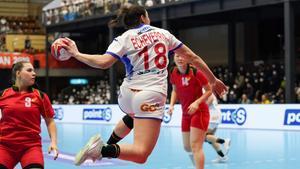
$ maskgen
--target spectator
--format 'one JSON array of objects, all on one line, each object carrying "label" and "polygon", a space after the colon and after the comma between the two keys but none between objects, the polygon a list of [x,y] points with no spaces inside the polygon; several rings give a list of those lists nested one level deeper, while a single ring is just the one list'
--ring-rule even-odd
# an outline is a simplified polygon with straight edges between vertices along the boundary
[{"label": "spectator", "polygon": [[246,94],[242,94],[242,96],[240,102],[242,104],[250,104],[251,102],[248,98]]},{"label": "spectator", "polygon": [[268,93],[267,95],[266,93],[262,95],[261,98],[261,104],[271,104],[271,102],[268,97]]}]

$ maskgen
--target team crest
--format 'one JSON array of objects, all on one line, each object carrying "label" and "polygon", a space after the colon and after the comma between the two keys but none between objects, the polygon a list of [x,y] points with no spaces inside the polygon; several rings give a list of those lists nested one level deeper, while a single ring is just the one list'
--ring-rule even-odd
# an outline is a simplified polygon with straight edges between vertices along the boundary
[{"label": "team crest", "polygon": [[189,84],[190,77],[182,77],[182,86],[188,86]]}]

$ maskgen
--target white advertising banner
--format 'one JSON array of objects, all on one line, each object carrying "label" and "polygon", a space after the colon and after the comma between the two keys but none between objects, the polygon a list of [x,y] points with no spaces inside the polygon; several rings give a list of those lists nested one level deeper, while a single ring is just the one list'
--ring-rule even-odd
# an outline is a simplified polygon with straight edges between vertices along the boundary
[{"label": "white advertising banner", "polygon": [[[225,104],[220,106],[222,114],[222,124],[219,125],[220,128],[234,128],[257,129],[277,129],[300,130],[300,104],[285,104],[265,105],[251,104],[247,105],[235,104]],[[115,124],[125,115],[120,109],[118,105],[53,105],[55,112],[55,118],[56,122],[73,123],[86,123],[109,124]],[[162,125],[167,126],[181,126],[181,114],[182,114],[180,105],[176,105],[173,114],[171,118],[166,112],[168,111],[168,104],[165,110],[165,114]]]},{"label": "white advertising banner", "polygon": [[[53,106],[55,113],[55,118],[56,122],[73,123],[87,123],[108,124],[116,124],[125,114],[125,113],[121,111],[118,105],[53,105]],[[181,122],[181,106],[179,105],[175,105],[174,112],[171,118],[167,113],[168,109],[169,106],[166,106],[165,111],[165,115],[163,121],[163,125],[178,126],[180,126]]]},{"label": "white advertising banner", "polygon": [[219,127],[230,128],[238,128],[259,129],[279,129],[300,130],[300,104],[258,104],[240,105],[242,104],[229,105],[220,105],[222,113],[222,123]]}]

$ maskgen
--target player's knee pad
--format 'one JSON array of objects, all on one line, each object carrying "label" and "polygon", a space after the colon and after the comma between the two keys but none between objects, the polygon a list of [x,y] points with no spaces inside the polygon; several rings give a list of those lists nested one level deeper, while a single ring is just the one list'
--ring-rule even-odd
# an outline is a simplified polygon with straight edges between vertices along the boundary
[{"label": "player's knee pad", "polygon": [[125,124],[129,129],[133,129],[134,125],[134,122],[132,117],[128,115],[126,115],[123,117],[123,121]]},{"label": "player's knee pad", "polygon": [[2,164],[0,164],[0,169],[9,169],[7,167]]},{"label": "player's knee pad", "polygon": [[31,164],[27,165],[24,169],[44,169],[44,167],[40,164]]}]

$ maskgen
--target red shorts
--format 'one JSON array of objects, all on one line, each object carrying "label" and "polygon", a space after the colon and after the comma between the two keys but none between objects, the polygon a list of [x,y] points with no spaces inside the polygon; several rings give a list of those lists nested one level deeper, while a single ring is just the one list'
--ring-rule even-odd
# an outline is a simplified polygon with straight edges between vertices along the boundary
[{"label": "red shorts", "polygon": [[21,163],[22,169],[30,164],[39,164],[43,166],[44,166],[44,163],[42,150],[40,146],[36,146],[25,149],[21,151],[13,151],[9,149],[4,146],[0,145],[0,164],[4,165],[5,166],[9,169],[10,169],[14,168],[17,164],[19,162]]},{"label": "red shorts", "polygon": [[209,123],[210,115],[208,109],[204,111],[202,110],[201,112],[197,112],[190,116],[185,114],[182,117],[182,124],[181,126],[182,132],[189,132],[191,127],[193,127],[198,128],[202,130],[207,131]]}]

